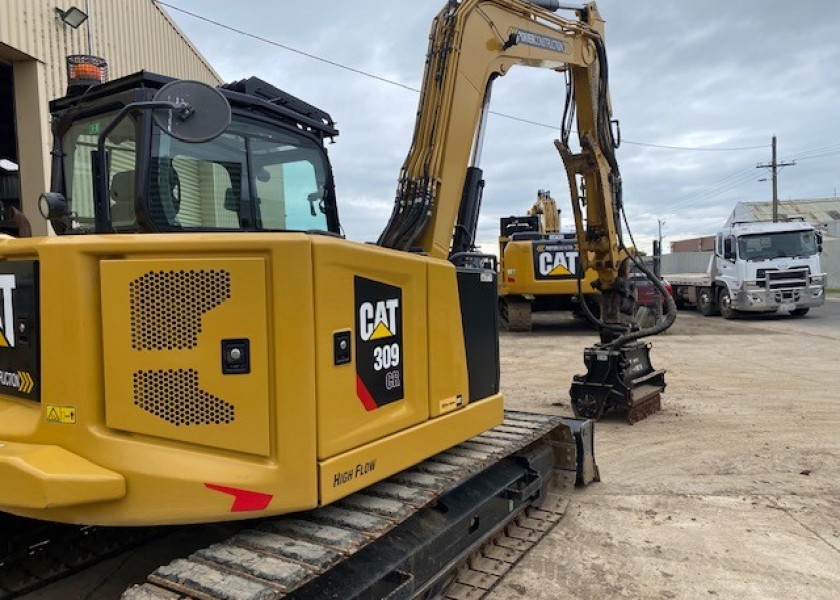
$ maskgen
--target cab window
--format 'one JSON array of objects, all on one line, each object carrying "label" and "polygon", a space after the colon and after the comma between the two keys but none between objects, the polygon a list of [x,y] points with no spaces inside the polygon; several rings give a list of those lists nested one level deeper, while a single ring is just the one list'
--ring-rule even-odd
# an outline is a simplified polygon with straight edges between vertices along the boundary
[{"label": "cab window", "polygon": [[148,200],[150,217],[160,228],[203,229],[298,230],[328,230],[327,210],[325,199],[329,173],[325,154],[317,142],[301,135],[236,116],[228,130],[219,137],[206,143],[192,144],[178,141],[155,127],[152,148],[152,170]]}]

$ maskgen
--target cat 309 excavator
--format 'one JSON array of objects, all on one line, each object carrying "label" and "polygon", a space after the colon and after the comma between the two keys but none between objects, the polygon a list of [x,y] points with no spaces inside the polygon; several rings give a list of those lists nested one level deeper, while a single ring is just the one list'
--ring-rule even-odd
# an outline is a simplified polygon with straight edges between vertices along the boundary
[{"label": "cat 309 excavator", "polygon": [[[433,23],[413,143],[400,176],[394,211],[377,245],[342,238],[333,180],[323,141],[338,135],[330,115],[255,78],[213,88],[142,72],[107,83],[91,81],[89,66],[70,69],[73,93],[52,103],[54,140],[52,188],[39,201],[57,236],[0,241],[3,337],[0,341],[0,595],[11,595],[114,550],[153,526],[227,522],[233,535],[162,567],[123,594],[125,598],[349,598],[480,597],[560,516],[554,502],[564,483],[596,480],[591,421],[504,410],[499,384],[496,273],[490,258],[472,251],[482,185],[478,166],[492,82],[518,64],[553,69],[572,81],[582,148],[576,155],[560,144],[576,194],[579,173],[586,183],[587,228],[578,235],[593,254],[612,339],[595,356],[621,356],[634,332],[618,334],[618,176],[611,137],[603,22],[594,3],[564,19],[553,0],[467,0],[447,3]],[[575,384],[597,396],[613,382],[603,378]]]}]

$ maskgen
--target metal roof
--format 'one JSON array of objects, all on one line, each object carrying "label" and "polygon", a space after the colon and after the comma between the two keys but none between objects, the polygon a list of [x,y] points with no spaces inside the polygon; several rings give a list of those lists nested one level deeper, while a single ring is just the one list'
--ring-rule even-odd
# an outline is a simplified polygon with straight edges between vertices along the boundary
[{"label": "metal roof", "polygon": [[[822,199],[788,200],[779,202],[779,216],[780,220],[796,217],[801,218],[815,226],[825,227],[830,223],[840,221],[840,198],[826,198]],[[772,203],[768,201],[762,202],[741,202],[737,204],[727,220],[726,226],[739,221],[772,221],[773,216]]]}]

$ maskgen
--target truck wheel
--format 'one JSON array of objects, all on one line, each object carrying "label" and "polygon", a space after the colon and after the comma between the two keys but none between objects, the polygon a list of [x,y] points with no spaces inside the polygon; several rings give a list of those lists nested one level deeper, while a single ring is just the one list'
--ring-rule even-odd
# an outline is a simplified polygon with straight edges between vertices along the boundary
[{"label": "truck wheel", "polygon": [[697,310],[704,316],[712,316],[718,313],[717,312],[711,289],[709,288],[703,288],[699,290],[697,298]]},{"label": "truck wheel", "polygon": [[809,307],[805,307],[803,308],[799,308],[792,310],[789,312],[790,316],[795,317],[801,317],[806,315],[809,311]]},{"label": "truck wheel", "polygon": [[732,308],[731,296],[728,289],[724,287],[720,289],[718,300],[718,305],[722,318],[731,320],[738,317],[738,311]]}]

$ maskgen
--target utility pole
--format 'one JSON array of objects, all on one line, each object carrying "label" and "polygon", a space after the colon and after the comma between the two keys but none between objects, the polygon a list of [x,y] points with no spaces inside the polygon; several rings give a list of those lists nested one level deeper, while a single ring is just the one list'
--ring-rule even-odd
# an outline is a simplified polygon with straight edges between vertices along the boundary
[{"label": "utility pole", "polygon": [[655,265],[655,273],[658,277],[661,276],[661,264],[663,236],[663,226],[667,223],[661,219],[657,219],[658,223],[658,240],[655,246],[656,246],[654,265]]},{"label": "utility pole", "polygon": [[777,162],[777,139],[775,135],[772,138],[772,160],[770,163],[762,164],[758,164],[756,168],[769,168],[772,172],[772,201],[773,223],[778,222],[778,194],[777,175],[779,167],[791,166],[795,166],[795,161],[785,162]]},{"label": "utility pole", "polygon": [[[658,218],[658,239],[654,241],[654,259],[653,263],[654,269],[654,273],[657,278],[661,278],[661,273],[662,245],[663,239],[662,230],[665,223],[661,218]],[[653,294],[655,305],[653,309],[655,320],[657,324],[661,321],[662,313],[662,298],[658,289],[655,285],[653,288],[654,294]]]}]

